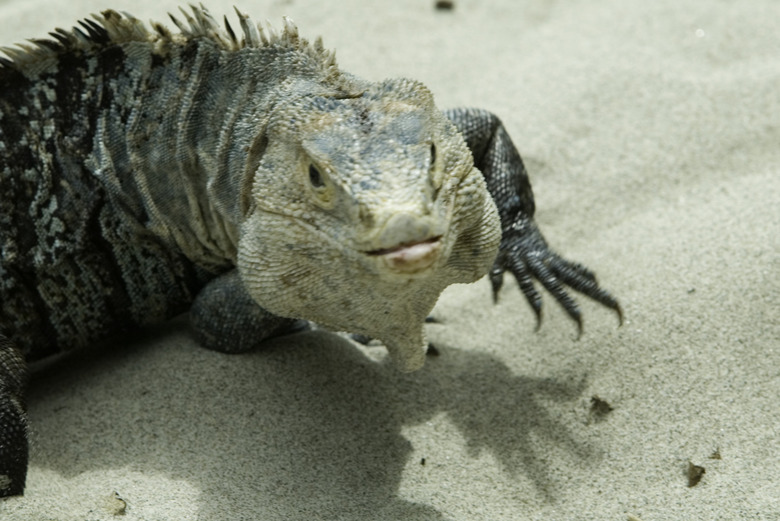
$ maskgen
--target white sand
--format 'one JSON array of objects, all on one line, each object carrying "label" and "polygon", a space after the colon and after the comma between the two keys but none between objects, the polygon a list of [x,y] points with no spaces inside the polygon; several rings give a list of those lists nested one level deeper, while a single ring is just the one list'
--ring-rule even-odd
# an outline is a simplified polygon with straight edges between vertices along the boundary
[{"label": "white sand", "polygon": [[[382,347],[361,349],[333,334],[307,333],[271,342],[267,349],[243,356],[227,356],[201,349],[189,337],[182,321],[145,333],[115,353],[88,353],[37,374],[28,398],[34,443],[26,496],[0,501],[0,520],[113,520],[114,492],[126,501],[126,520],[628,520],[780,520],[780,126],[780,6],[777,2],[641,1],[563,2],[457,1],[453,13],[435,12],[432,1],[364,2],[258,1],[241,6],[259,20],[292,15],[304,35],[323,35],[344,69],[375,80],[393,76],[415,77],[430,85],[440,106],[475,105],[499,112],[525,158],[534,183],[540,226],[559,251],[590,266],[621,299],[628,320],[621,329],[608,311],[585,301],[586,335],[576,342],[575,329],[547,295],[545,327],[534,335],[532,314],[513,284],[504,289],[500,305],[492,307],[487,282],[448,289],[435,313],[445,323],[429,325],[429,336],[442,353],[417,374],[401,375],[388,364]],[[69,2],[6,0],[0,3],[4,45],[44,33],[105,7],[129,10],[140,17],[165,20],[172,1]],[[615,409],[598,422],[589,417],[592,396],[606,400]],[[686,474],[689,461],[707,468],[700,484],[689,489]],[[232,13],[231,3],[205,2],[214,14]]]}]

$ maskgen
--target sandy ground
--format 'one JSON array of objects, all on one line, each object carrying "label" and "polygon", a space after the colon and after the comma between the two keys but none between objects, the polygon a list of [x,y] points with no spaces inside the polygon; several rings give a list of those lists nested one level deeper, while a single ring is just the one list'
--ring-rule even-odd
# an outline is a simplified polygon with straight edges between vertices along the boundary
[{"label": "sandy ground", "polygon": [[[37,372],[29,394],[32,456],[26,496],[0,501],[1,520],[107,520],[174,520],[767,520],[780,520],[780,33],[780,3],[711,1],[485,2],[456,0],[453,12],[436,11],[432,0],[384,2],[290,0],[245,2],[242,9],[279,26],[282,14],[294,17],[303,35],[322,35],[344,69],[371,79],[408,75],[429,84],[440,106],[477,105],[499,113],[525,158],[534,183],[540,225],[556,249],[590,266],[623,303],[627,322],[619,329],[614,315],[582,298],[587,328],[582,340],[548,295],[544,327],[535,334],[533,316],[514,285],[504,288],[499,305],[491,306],[488,282],[450,288],[441,299],[427,333],[442,354],[409,376],[393,370],[381,346],[361,348],[329,332],[310,332],[270,342],[265,349],[243,356],[226,356],[197,347],[182,320],[138,335],[119,348],[87,353]],[[106,7],[129,10],[141,18],[163,20],[177,5],[169,0],[102,1],[2,0],[2,45],[39,35]],[[707,469],[698,485],[689,488],[689,463]],[[214,14],[232,14],[231,4],[208,1]],[[610,405],[611,412],[594,412],[594,396]]]}]

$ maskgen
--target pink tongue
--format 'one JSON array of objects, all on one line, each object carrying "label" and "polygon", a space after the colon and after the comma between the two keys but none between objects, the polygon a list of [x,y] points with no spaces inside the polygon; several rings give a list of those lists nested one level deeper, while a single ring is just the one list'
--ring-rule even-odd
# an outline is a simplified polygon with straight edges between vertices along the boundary
[{"label": "pink tongue", "polygon": [[394,262],[414,262],[419,260],[430,254],[436,247],[437,243],[428,241],[408,246],[400,247],[385,254],[386,258]]},{"label": "pink tongue", "polygon": [[387,267],[399,273],[410,274],[420,273],[430,267],[435,262],[439,255],[441,246],[440,236],[413,244],[405,245],[390,249],[378,250],[370,253],[374,255],[381,256]]}]

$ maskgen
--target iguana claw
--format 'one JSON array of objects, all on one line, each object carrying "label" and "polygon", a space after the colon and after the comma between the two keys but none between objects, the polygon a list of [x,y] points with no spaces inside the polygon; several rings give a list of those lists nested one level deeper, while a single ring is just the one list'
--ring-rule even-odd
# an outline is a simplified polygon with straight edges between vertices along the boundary
[{"label": "iguana claw", "polygon": [[580,308],[566,290],[567,286],[593,299],[616,312],[621,326],[623,321],[622,310],[617,300],[607,291],[600,287],[594,274],[581,264],[566,260],[549,248],[544,238],[533,220],[524,217],[505,231],[498,255],[490,272],[489,277],[492,285],[494,302],[498,300],[498,293],[503,283],[503,273],[508,270],[514,275],[521,290],[534,311],[537,319],[536,330],[541,326],[542,316],[542,299],[533,282],[535,278],[547,289],[577,324],[578,328],[578,339],[583,333],[583,323]]}]

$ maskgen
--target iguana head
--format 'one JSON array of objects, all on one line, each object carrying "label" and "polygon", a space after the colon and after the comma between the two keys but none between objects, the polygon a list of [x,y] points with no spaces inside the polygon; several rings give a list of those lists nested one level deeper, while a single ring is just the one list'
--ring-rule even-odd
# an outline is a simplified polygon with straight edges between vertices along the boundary
[{"label": "iguana head", "polygon": [[421,84],[407,80],[394,80],[376,84],[367,83],[357,95],[295,95],[277,104],[256,144],[251,194],[240,231],[238,267],[251,295],[264,309],[282,316],[306,318],[333,329],[364,334],[385,342],[394,361],[404,370],[418,369],[424,362],[423,322],[446,285],[475,281],[486,273],[496,255],[500,237],[499,217],[484,182],[461,135],[435,106],[430,92]]}]

